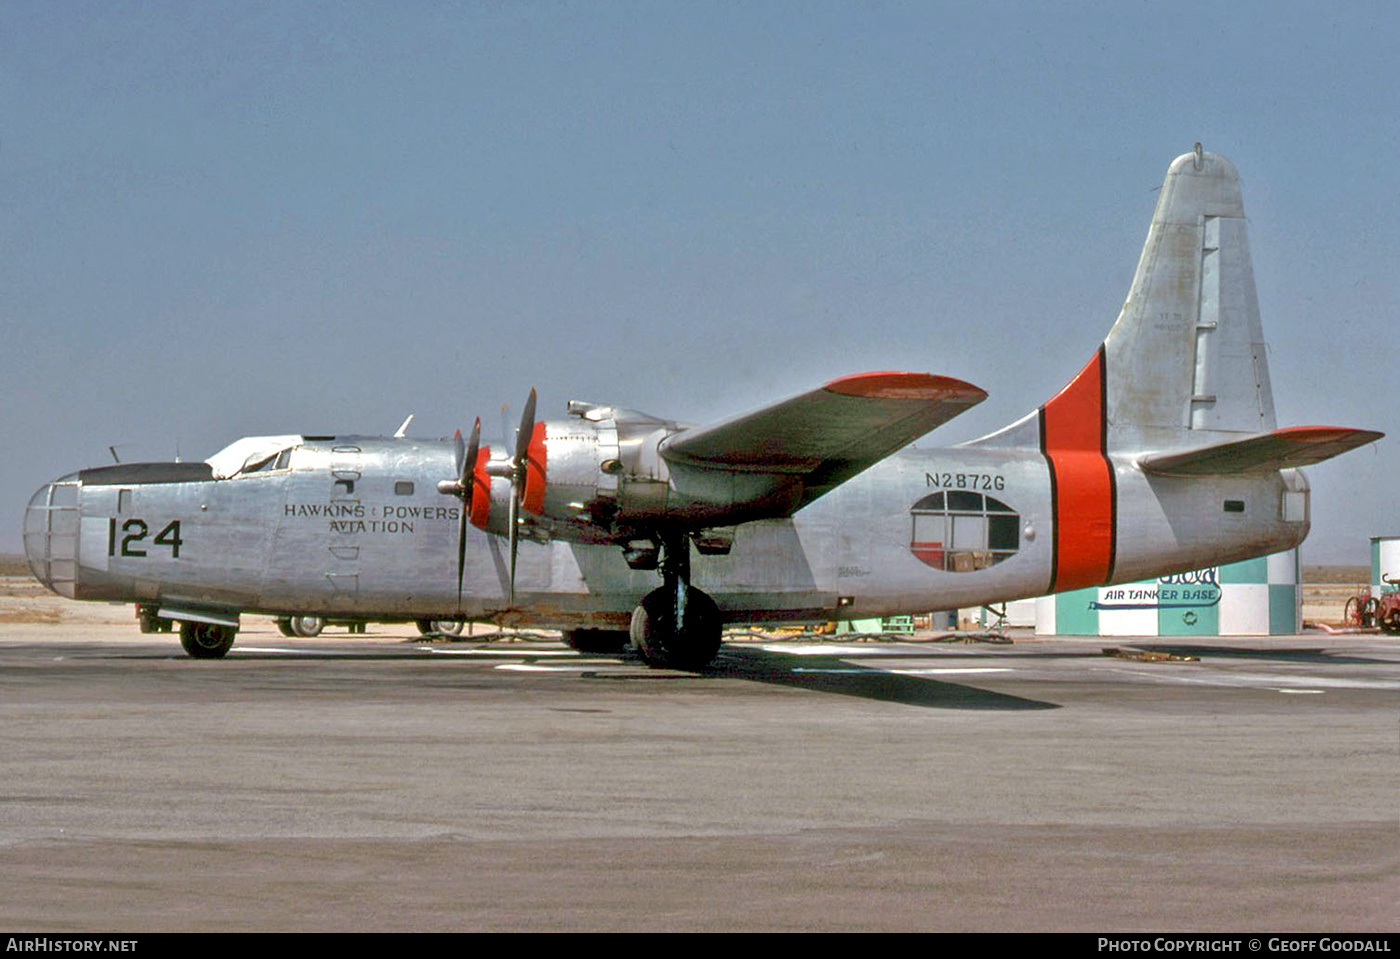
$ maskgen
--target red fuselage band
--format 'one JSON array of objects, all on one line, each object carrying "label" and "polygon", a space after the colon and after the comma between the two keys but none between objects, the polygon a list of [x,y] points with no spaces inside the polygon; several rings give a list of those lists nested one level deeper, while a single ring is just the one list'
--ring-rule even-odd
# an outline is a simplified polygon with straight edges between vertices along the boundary
[{"label": "red fuselage band", "polygon": [[1116,485],[1113,467],[1107,455],[1107,427],[1105,401],[1105,354],[1102,345],[1088,365],[1058,394],[1040,409],[1041,445],[1049,466],[1054,527],[1053,561],[1050,593],[1107,583],[1112,578],[1116,547]]}]

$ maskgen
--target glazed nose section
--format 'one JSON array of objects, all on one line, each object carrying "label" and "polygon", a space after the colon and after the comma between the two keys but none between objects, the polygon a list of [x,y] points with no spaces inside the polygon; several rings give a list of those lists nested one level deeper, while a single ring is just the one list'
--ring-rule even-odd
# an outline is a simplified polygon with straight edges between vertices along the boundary
[{"label": "glazed nose section", "polygon": [[30,500],[25,512],[24,529],[24,545],[27,559],[34,576],[47,587],[60,595],[75,599],[77,585],[79,517],[79,482],[76,473],[42,486]]}]

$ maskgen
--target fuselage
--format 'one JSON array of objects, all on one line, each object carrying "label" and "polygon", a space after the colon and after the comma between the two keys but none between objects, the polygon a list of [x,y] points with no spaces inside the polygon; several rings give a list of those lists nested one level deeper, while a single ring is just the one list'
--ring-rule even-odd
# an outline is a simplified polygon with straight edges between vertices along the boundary
[{"label": "fuselage", "polygon": [[[508,556],[504,538],[467,525],[461,594],[456,579],[462,500],[437,489],[455,471],[453,442],[394,438],[342,437],[303,440],[253,469],[215,480],[205,464],[138,464],[84,470],[43,486],[25,514],[25,547],[36,577],[72,598],[136,602],[180,609],[398,619],[510,617],[514,622],[623,628],[643,595],[659,586],[659,573],[629,568],[618,546],[525,538],[519,550],[515,605],[508,610]],[[907,449],[882,461],[786,519],[752,521],[733,528],[729,555],[694,556],[693,584],[713,597],[727,622],[842,619],[956,608],[1177,572],[1288,549],[1307,534],[1307,484],[1299,470],[1192,478],[1148,476],[1127,456],[1105,456],[1112,475],[1110,501],[1096,505],[1055,489],[1051,459],[1036,449],[967,446],[932,450]]]}]

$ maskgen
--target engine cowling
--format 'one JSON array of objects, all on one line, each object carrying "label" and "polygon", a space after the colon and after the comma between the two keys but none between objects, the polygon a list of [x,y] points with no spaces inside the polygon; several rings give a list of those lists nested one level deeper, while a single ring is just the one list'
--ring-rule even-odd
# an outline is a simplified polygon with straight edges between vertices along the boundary
[{"label": "engine cowling", "polygon": [[[571,401],[569,419],[536,422],[530,437],[521,492],[521,534],[533,539],[564,538],[572,541],[602,543],[619,541],[635,526],[666,519],[670,491],[668,467],[657,451],[661,441],[681,428],[679,424],[634,411]],[[473,472],[476,491],[489,490],[489,496],[474,496],[470,518],[473,525],[499,535],[508,535],[511,483],[506,473],[507,456],[483,447]]]}]

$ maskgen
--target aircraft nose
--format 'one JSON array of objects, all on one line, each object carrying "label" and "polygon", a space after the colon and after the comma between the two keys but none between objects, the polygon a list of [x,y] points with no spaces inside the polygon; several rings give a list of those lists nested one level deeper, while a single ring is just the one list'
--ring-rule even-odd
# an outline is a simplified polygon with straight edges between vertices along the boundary
[{"label": "aircraft nose", "polygon": [[26,509],[24,523],[24,545],[27,561],[34,576],[49,589],[66,597],[76,598],[79,516],[79,487],[78,474],[74,473],[44,485],[31,498]]}]

